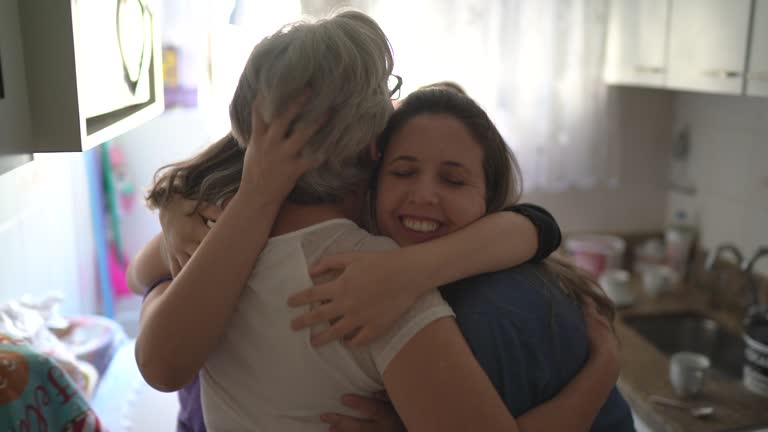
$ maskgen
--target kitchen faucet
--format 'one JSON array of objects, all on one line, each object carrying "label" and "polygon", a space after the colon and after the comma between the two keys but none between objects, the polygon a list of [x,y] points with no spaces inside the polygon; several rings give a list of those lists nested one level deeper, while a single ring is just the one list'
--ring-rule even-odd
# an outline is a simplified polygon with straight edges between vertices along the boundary
[{"label": "kitchen faucet", "polygon": [[761,246],[755,253],[749,261],[744,263],[743,270],[747,278],[747,286],[749,297],[749,307],[756,306],[759,302],[759,294],[757,277],[754,273],[754,266],[759,259],[764,256],[768,256],[768,246]]},{"label": "kitchen faucet", "polygon": [[709,254],[705,263],[705,270],[709,272],[714,268],[715,264],[719,257],[723,252],[729,252],[736,258],[737,264],[741,269],[743,261],[743,255],[735,245],[731,243],[726,243],[718,246],[713,253]]},{"label": "kitchen faucet", "polygon": [[[736,264],[740,270],[743,266],[744,258],[737,246],[731,243],[724,243],[715,248],[714,252],[708,254],[707,258],[704,265],[704,271],[708,273],[714,269],[719,258],[723,253],[728,252],[736,259]],[[712,307],[717,307],[720,296],[720,293],[723,288],[725,278],[727,274],[723,272],[719,273],[717,281],[713,288],[712,293],[710,293],[709,302]]]}]

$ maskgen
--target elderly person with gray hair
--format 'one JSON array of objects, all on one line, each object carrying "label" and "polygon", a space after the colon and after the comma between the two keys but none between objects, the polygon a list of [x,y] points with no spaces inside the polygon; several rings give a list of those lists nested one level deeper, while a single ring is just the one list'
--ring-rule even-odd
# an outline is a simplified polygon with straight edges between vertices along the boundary
[{"label": "elderly person with gray hair", "polygon": [[[257,45],[247,63],[231,105],[232,137],[227,137],[192,160],[173,166],[157,183],[149,199],[160,207],[179,196],[197,196],[202,203],[230,199],[214,227],[174,280],[160,280],[145,297],[135,355],[144,378],[157,389],[173,392],[200,375],[206,424],[210,430],[316,431],[327,428],[319,416],[326,412],[355,413],[340,403],[342,393],[370,394],[386,389],[409,431],[517,430],[517,425],[475,359],[454,322],[452,310],[434,289],[419,297],[387,331],[367,347],[351,348],[339,342],[314,347],[311,337],[329,324],[296,333],[286,324],[313,306],[293,310],[286,303],[290,295],[320,280],[310,278],[309,266],[322,256],[348,251],[379,251],[397,248],[391,239],[371,235],[356,225],[371,170],[369,150],[392,110],[387,82],[392,70],[392,57],[386,37],[376,23],[364,14],[349,11],[318,22],[290,25]],[[569,405],[543,404],[537,418],[550,420]],[[231,147],[233,139],[246,151]]]}]

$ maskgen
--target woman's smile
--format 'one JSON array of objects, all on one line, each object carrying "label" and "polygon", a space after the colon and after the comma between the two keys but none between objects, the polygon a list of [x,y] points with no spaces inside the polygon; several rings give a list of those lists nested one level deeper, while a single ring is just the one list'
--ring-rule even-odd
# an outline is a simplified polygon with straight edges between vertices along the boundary
[{"label": "woman's smile", "polygon": [[447,234],[463,227],[483,216],[485,209],[485,185],[482,148],[461,121],[449,115],[439,114],[422,114],[411,119],[393,136],[385,155],[379,176],[376,202],[377,220],[380,231],[393,239],[402,246],[424,242]]}]

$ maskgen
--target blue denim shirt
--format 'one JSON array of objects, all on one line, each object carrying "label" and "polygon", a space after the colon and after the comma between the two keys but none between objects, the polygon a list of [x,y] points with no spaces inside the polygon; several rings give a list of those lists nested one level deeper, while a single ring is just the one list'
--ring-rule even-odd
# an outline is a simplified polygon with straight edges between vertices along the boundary
[{"label": "blue denim shirt", "polygon": [[[518,267],[465,279],[441,288],[442,294],[455,311],[458,324],[476,358],[496,388],[510,412],[516,417],[554,397],[584,366],[589,356],[587,335],[581,308],[554,281],[553,276],[539,264],[526,264]],[[622,432],[635,430],[629,406],[615,387],[595,419],[591,431]]]}]

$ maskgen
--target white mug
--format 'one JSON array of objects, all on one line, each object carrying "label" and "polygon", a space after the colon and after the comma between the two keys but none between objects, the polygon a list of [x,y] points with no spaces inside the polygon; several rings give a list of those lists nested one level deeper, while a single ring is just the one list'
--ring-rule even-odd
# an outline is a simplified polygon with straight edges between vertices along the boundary
[{"label": "white mug", "polygon": [[688,397],[693,396],[699,393],[703,387],[707,373],[710,367],[710,359],[706,356],[702,354],[690,352],[679,352],[672,355],[669,362],[669,379],[676,394],[680,397]]},{"label": "white mug", "polygon": [[660,293],[671,289],[674,284],[678,282],[679,277],[677,272],[669,266],[665,265],[648,265],[642,269],[642,279],[645,292],[652,297],[656,297]]},{"label": "white mug", "polygon": [[609,298],[618,306],[630,305],[635,300],[631,290],[630,279],[630,275],[627,271],[619,269],[607,269],[599,278],[599,284]]}]

